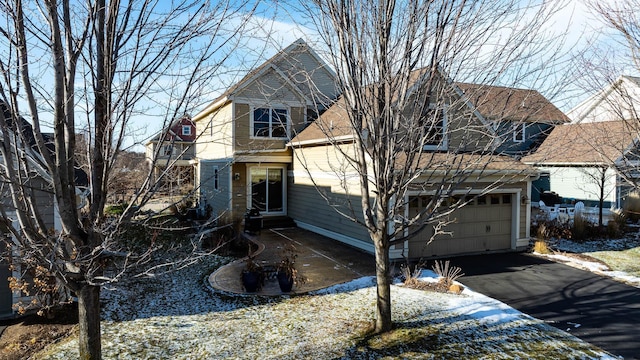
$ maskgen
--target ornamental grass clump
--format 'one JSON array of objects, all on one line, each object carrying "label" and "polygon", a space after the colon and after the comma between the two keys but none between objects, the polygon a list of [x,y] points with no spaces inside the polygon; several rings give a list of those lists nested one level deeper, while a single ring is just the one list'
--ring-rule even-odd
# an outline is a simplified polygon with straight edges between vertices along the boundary
[{"label": "ornamental grass clump", "polygon": [[443,262],[436,260],[432,270],[440,277],[439,281],[448,288],[452,286],[457,279],[464,275],[461,268],[456,266],[450,266],[450,261],[448,260],[443,263]]}]

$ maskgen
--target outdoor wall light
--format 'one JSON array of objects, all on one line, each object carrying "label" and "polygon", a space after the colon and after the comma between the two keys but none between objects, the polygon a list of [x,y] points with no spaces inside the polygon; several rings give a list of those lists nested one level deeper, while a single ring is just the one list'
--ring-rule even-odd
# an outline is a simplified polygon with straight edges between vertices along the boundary
[{"label": "outdoor wall light", "polygon": [[234,176],[234,180],[240,180],[240,173],[235,173]]},{"label": "outdoor wall light", "polygon": [[527,195],[522,195],[521,199],[521,203],[524,205],[527,205],[525,204],[529,203],[529,199]]}]

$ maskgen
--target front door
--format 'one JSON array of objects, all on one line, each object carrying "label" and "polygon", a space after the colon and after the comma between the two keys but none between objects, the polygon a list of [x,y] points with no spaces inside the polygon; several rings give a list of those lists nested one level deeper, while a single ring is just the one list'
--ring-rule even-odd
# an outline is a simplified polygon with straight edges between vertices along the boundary
[{"label": "front door", "polygon": [[284,168],[278,167],[250,167],[251,202],[250,207],[258,210],[264,214],[284,214],[285,211],[284,206],[285,185],[284,178]]}]

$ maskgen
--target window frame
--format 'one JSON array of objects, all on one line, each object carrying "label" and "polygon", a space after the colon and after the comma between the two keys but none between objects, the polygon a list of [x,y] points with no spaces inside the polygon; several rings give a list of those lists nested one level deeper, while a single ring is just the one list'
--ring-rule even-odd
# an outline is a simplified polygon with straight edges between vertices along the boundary
[{"label": "window frame", "polygon": [[173,144],[166,144],[162,145],[162,156],[169,156],[169,157],[173,155],[174,148]]},{"label": "window frame", "polygon": [[440,109],[438,109],[435,103],[431,103],[429,106],[429,111],[435,110],[440,110],[442,118],[441,133],[441,137],[442,139],[439,144],[435,145],[436,144],[423,144],[423,150],[427,151],[431,151],[448,150],[448,139],[447,135],[448,125],[448,105],[444,104]]},{"label": "window frame", "polygon": [[[270,106],[251,106],[250,111],[250,138],[255,139],[270,139],[279,140],[288,139],[290,135],[290,129],[291,123],[290,114],[291,112],[289,106],[279,105],[272,105]],[[269,115],[267,124],[268,136],[258,135],[256,133],[256,110],[268,110]],[[275,114],[284,111],[285,121],[284,125],[281,121],[274,122]],[[273,136],[275,130],[276,132],[279,128],[284,130],[284,136]],[[264,124],[266,121],[259,121],[258,123]],[[283,115],[279,115],[278,118]]]},{"label": "window frame", "polygon": [[520,143],[525,142],[526,138],[526,123],[522,123],[516,124],[516,125],[513,130],[513,142],[518,143]]},{"label": "window frame", "polygon": [[[186,136],[190,136],[192,135],[191,126],[192,125],[182,125],[182,135]],[[188,131],[185,131],[186,130]]]}]

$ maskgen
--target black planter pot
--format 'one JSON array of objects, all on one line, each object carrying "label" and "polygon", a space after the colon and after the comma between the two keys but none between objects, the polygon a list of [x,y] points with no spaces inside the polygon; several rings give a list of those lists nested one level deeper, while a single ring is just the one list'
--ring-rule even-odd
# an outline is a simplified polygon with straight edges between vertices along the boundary
[{"label": "black planter pot", "polygon": [[291,292],[294,282],[293,278],[284,272],[277,272],[277,277],[280,288],[282,292]]},{"label": "black planter pot", "polygon": [[242,271],[242,283],[244,288],[246,292],[254,292],[258,291],[261,287],[261,283],[262,277],[259,272],[254,272]]}]

